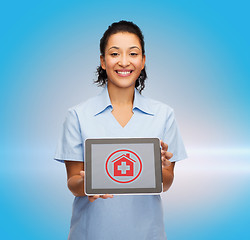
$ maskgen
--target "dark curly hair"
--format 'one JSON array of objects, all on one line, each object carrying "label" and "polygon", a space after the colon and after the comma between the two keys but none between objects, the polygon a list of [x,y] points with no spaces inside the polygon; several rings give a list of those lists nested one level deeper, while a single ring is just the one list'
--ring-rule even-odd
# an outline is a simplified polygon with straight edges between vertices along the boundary
[{"label": "dark curly hair", "polygon": [[[117,33],[121,32],[125,32],[132,33],[138,36],[141,46],[142,50],[142,54],[145,55],[144,38],[142,32],[138,26],[132,22],[122,20],[122,21],[112,23],[105,32],[100,40],[100,52],[103,57],[105,56],[105,49],[110,36]],[[107,81],[107,75],[106,70],[103,69],[100,64],[97,68],[96,74],[98,78],[93,82],[98,84],[98,86],[102,86],[106,85]],[[136,89],[141,93],[142,91],[145,87],[145,81],[147,77],[146,71],[144,66],[135,84]]]}]

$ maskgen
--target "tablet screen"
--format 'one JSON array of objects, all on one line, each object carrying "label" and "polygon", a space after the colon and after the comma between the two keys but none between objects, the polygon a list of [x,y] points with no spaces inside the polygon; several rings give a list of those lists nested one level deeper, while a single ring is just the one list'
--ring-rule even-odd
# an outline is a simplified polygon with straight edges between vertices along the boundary
[{"label": "tablet screen", "polygon": [[155,188],[155,178],[154,155],[154,145],[151,143],[145,143],[141,144],[92,144],[91,148],[92,162],[92,189],[109,188]]}]

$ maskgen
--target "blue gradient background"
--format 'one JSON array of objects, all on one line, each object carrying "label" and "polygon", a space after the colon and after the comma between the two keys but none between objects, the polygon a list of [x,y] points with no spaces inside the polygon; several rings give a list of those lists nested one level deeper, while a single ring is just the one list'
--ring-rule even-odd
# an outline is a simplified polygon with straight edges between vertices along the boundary
[{"label": "blue gradient background", "polygon": [[168,240],[195,239],[250,239],[250,113],[250,64],[249,1],[192,1],[88,1],[23,1],[5,1],[0,4],[0,17],[1,35],[0,39],[1,119],[0,215],[1,239],[66,239],[69,229],[73,197],[66,187],[66,175],[64,165],[52,160],[61,127],[68,108],[98,93],[101,90],[92,84],[95,74],[95,69],[99,62],[99,40],[109,24],[122,19],[131,20],[141,27],[145,36],[148,78],[144,95],[165,102],[174,108],[184,141],[190,158],[176,164],[175,181],[169,192],[163,194],[166,229]]}]

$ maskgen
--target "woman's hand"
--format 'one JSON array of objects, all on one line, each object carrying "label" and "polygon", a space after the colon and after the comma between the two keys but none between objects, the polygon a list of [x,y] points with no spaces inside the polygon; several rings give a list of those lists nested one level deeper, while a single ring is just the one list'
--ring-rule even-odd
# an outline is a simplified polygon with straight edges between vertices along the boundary
[{"label": "woman's hand", "polygon": [[171,162],[169,161],[173,156],[173,154],[172,153],[167,151],[168,149],[168,145],[161,140],[160,143],[162,148],[161,151],[162,167],[165,168],[170,166],[171,164]]},{"label": "woman's hand", "polygon": [[174,177],[174,170],[175,162],[171,162],[169,161],[173,156],[174,155],[170,152],[168,152],[168,145],[161,140],[160,143],[162,148],[161,150],[162,168],[162,173],[163,187],[163,191],[165,192],[169,189],[172,184]]},{"label": "woman's hand", "polygon": [[[91,202],[94,202],[96,199],[101,198],[105,199],[109,198],[113,198],[113,195],[109,194],[103,194],[105,195],[100,195],[88,196],[88,200]],[[80,175],[83,179],[84,182],[85,171],[80,171]]]}]

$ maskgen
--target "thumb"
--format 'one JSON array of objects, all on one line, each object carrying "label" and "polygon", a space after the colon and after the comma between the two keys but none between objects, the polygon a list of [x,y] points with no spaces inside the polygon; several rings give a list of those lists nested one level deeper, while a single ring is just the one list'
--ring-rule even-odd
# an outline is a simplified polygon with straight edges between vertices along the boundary
[{"label": "thumb", "polygon": [[84,177],[85,175],[85,171],[81,170],[80,172],[80,176]]}]

